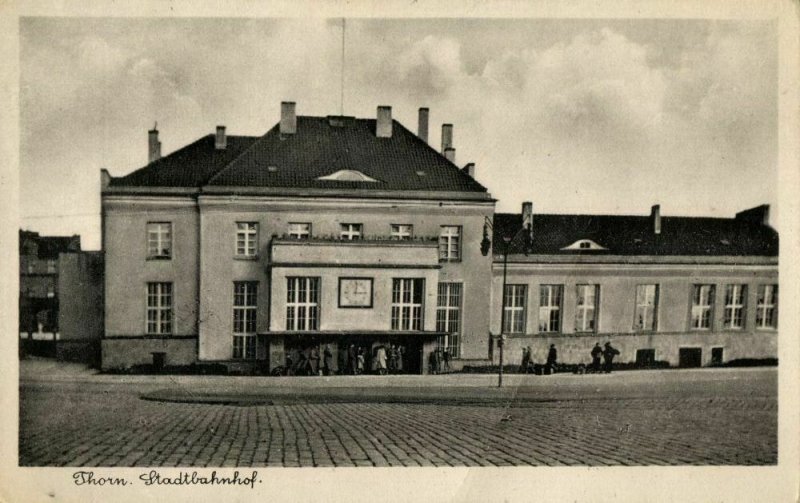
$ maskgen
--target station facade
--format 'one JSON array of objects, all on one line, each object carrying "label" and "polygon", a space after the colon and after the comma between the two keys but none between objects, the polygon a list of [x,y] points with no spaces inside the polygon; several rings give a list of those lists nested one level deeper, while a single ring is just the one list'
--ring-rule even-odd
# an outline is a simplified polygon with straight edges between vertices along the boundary
[{"label": "station facade", "polygon": [[368,365],[377,348],[402,348],[406,372],[425,373],[433,350],[446,347],[453,368],[497,362],[497,337],[504,332],[507,358],[518,359],[523,347],[532,346],[537,356],[553,343],[562,348],[562,361],[584,362],[594,342],[611,338],[622,349],[622,360],[645,358],[686,364],[777,355],[777,234],[767,224],[768,207],[760,207],[727,219],[534,215],[528,203],[518,215],[495,214],[495,200],[475,178],[474,165],[456,166],[451,124],[443,124],[441,150],[428,145],[428,110],[420,109],[416,135],[392,118],[390,107],[379,107],[376,119],[296,116],[294,103],[284,102],[279,123],[261,137],[228,136],[224,128],[162,158],[157,130],[149,133],[149,164],[123,177],[102,172],[102,226],[105,261],[105,327],[102,345],[102,367],[108,369],[150,364],[156,354],[167,365],[217,363],[238,371],[267,370],[286,364],[287,355],[314,349],[333,353],[333,369],[341,371],[351,347],[365,351]]}]

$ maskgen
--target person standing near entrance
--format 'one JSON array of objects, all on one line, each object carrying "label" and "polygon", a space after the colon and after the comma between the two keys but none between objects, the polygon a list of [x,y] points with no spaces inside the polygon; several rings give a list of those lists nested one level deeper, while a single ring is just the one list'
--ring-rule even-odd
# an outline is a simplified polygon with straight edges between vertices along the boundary
[{"label": "person standing near entrance", "polygon": [[388,359],[388,369],[390,373],[394,373],[396,371],[397,361],[397,351],[395,345],[391,345],[389,352]]},{"label": "person standing near entrance", "polygon": [[403,359],[405,351],[405,350],[404,346],[398,346],[397,353],[397,369],[398,373],[402,373],[403,371]]},{"label": "person standing near entrance", "polygon": [[443,356],[443,371],[445,371],[450,372],[451,368],[450,367],[450,357],[451,357],[450,353],[449,348],[445,347],[442,354]]},{"label": "person standing near entrance", "polygon": [[364,350],[363,346],[358,348],[357,359],[357,374],[359,375],[364,373],[365,363],[365,357]]},{"label": "person standing near entrance", "polygon": [[600,363],[601,355],[603,354],[603,350],[597,341],[595,345],[591,352],[592,362],[591,366],[593,373],[599,373],[600,369]]},{"label": "person standing near entrance", "polygon": [[385,346],[382,345],[377,348],[377,363],[378,373],[381,375],[385,375],[387,371],[387,357],[386,350]]},{"label": "person standing near entrance", "polygon": [[350,344],[348,351],[348,367],[347,369],[349,374],[354,375],[357,369],[357,359],[356,350],[354,344]]},{"label": "person standing near entrance", "polygon": [[612,347],[610,342],[606,342],[605,347],[603,351],[604,363],[604,371],[607,373],[611,373],[614,356],[621,354],[618,350]]},{"label": "person standing near entrance", "polygon": [[313,346],[310,352],[309,361],[311,374],[315,376],[319,374],[319,369],[320,357],[319,350],[317,346]]},{"label": "person standing near entrance", "polygon": [[330,349],[330,346],[326,344],[324,348],[323,357],[323,371],[324,375],[331,375],[332,373],[333,355]]},{"label": "person standing near entrance", "polygon": [[557,362],[557,351],[555,345],[551,343],[546,362],[547,370],[547,374],[555,373]]}]

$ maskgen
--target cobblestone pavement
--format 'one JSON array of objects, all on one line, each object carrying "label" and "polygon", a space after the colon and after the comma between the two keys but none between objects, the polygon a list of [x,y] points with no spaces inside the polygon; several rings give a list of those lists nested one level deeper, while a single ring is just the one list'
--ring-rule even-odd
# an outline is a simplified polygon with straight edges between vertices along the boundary
[{"label": "cobblestone pavement", "polygon": [[689,378],[678,391],[648,396],[645,379],[639,391],[618,397],[592,394],[593,381],[585,381],[585,398],[557,398],[545,401],[526,401],[524,390],[505,407],[496,406],[383,403],[308,403],[245,406],[141,401],[142,386],[102,383],[25,383],[21,384],[19,462],[23,466],[465,466],[546,465],[686,465],[773,464],[777,462],[777,400],[774,391],[775,372],[751,372],[746,382],[764,381],[751,392],[736,392],[741,383],[724,375],[717,383],[729,392],[694,393]]}]

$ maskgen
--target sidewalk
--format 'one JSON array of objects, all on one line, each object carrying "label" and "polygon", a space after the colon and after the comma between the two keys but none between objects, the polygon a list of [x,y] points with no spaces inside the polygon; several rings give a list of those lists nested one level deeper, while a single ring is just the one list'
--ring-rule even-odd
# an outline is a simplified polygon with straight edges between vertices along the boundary
[{"label": "sidewalk", "polygon": [[401,402],[405,403],[452,402],[464,403],[518,400],[534,401],[581,400],[604,398],[621,399],[643,398],[659,396],[685,396],[717,398],[725,395],[748,393],[764,396],[776,396],[777,371],[776,367],[682,369],[630,371],[595,375],[557,374],[546,376],[505,374],[503,388],[497,388],[497,374],[477,374],[301,377],[169,375],[104,375],[80,365],[37,359],[20,361],[20,380],[22,384],[48,383],[70,385],[81,383],[113,387],[118,391],[140,393],[145,398],[169,401],[228,404],[304,402]]}]

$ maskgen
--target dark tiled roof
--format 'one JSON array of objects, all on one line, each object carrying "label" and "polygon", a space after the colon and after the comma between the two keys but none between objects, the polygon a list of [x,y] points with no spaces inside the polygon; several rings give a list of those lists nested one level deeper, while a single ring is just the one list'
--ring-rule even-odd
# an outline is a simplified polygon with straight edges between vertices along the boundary
[{"label": "dark tiled roof", "polygon": [[[375,119],[313,117],[299,116],[295,135],[280,135],[278,124],[261,137],[228,137],[228,149],[214,150],[214,135],[209,135],[124,177],[112,179],[110,186],[161,187],[252,187],[401,191],[438,191],[487,193],[485,188],[395,120],[391,138],[378,138],[375,134]],[[355,170],[373,178],[377,182],[317,180],[341,170]]]},{"label": "dark tiled roof", "polygon": [[[577,215],[533,214],[532,241],[529,251],[530,255],[544,254],[695,256],[778,256],[778,233],[771,227],[743,219],[694,217],[661,217],[661,234],[653,233],[652,217],[647,216]],[[493,236],[493,253],[500,256],[504,251],[503,236],[514,236],[522,226],[521,214],[499,214],[494,215]],[[588,239],[607,249],[594,251],[561,250],[582,239]],[[510,244],[510,253],[523,253],[526,242],[523,231]]]},{"label": "dark tiled roof", "polygon": [[125,176],[111,179],[110,186],[173,187],[199,187],[205,184],[209,178],[220,171],[255,141],[258,137],[236,136],[227,136],[227,149],[221,150],[215,149],[215,135],[207,135],[188,145]]},{"label": "dark tiled roof", "polygon": [[25,255],[35,248],[37,257],[41,259],[54,259],[58,258],[59,253],[74,252],[81,251],[80,236],[76,235],[64,237],[60,236],[40,236],[38,232],[20,230],[19,235],[19,251],[20,255]]},{"label": "dark tiled roof", "polygon": [[[297,134],[281,136],[277,125],[259,139],[241,156],[209,181],[210,186],[246,186],[300,188],[445,191],[470,191],[485,192],[487,190],[395,120],[391,138],[378,138],[375,134],[375,119],[334,118],[342,124],[334,127],[331,118],[299,116],[297,120]],[[345,182],[316,179],[341,170],[356,170],[378,181],[376,182]]]}]

